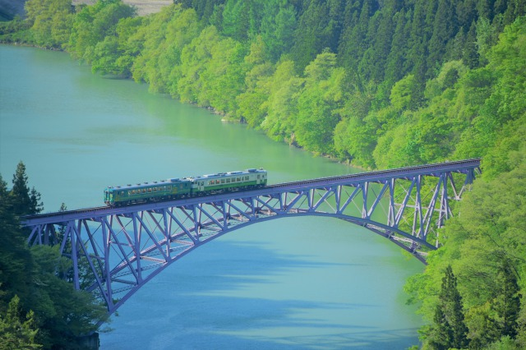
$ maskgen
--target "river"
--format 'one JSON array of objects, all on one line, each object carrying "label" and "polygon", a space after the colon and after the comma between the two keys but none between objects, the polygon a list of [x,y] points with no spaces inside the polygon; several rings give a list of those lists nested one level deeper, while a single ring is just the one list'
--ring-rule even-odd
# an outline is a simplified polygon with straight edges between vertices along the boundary
[{"label": "river", "polygon": [[[406,306],[403,286],[407,277],[423,270],[423,265],[414,258],[407,258],[398,247],[365,229],[333,218],[281,218],[230,233],[200,248],[169,267],[126,302],[112,318],[111,331],[101,334],[101,349],[402,349],[418,343],[417,329],[423,324],[414,307]],[[63,202],[71,209],[102,205],[102,190],[107,186],[258,167],[268,169],[270,183],[274,183],[356,172],[351,168],[268,139],[262,134],[239,125],[222,123],[220,117],[202,109],[179,103],[164,96],[148,93],[146,86],[129,81],[91,75],[90,68],[72,60],[67,54],[30,48],[0,45],[0,172],[8,185],[19,161],[25,162],[30,185],[41,192],[46,211],[57,211]]]}]

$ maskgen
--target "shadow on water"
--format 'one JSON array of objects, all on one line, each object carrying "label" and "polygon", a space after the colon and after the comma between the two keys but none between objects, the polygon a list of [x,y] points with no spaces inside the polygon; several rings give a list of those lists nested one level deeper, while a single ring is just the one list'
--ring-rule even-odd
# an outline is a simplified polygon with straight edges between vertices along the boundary
[{"label": "shadow on water", "polygon": [[[288,275],[297,271],[322,271],[340,266],[347,268],[363,268],[362,264],[349,263],[313,262],[309,256],[281,254],[256,243],[219,239],[200,248],[169,267],[138,292],[120,310],[121,316],[113,316],[112,333],[101,335],[102,349],[127,349],[131,348],[154,349],[393,349],[405,349],[415,343],[416,329],[388,329],[371,326],[370,319],[361,324],[353,313],[367,313],[367,309],[383,307],[377,303],[353,303],[354,296],[350,295],[344,300],[332,301],[318,295],[310,296],[296,284],[276,282],[276,276]],[[136,338],[130,328],[150,330],[148,332],[138,331]]]}]

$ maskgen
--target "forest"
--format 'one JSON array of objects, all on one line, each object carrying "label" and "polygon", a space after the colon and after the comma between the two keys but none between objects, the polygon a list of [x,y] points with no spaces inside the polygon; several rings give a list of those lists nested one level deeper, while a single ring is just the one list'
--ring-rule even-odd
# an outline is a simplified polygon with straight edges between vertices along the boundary
[{"label": "forest", "polygon": [[526,0],[181,0],[153,15],[137,17],[134,9],[118,0],[100,0],[94,5],[71,6],[71,0],[29,0],[26,4],[26,18],[0,23],[0,41],[69,52],[73,57],[90,65],[94,73],[132,79],[148,85],[151,92],[169,95],[175,99],[215,111],[228,121],[244,123],[276,140],[365,169],[382,169],[478,157],[482,159],[482,174],[457,207],[462,216],[449,220],[440,235],[440,249],[429,254],[426,270],[407,281],[408,302],[419,304],[419,311],[428,324],[420,331],[423,349],[526,349],[526,118]]}]

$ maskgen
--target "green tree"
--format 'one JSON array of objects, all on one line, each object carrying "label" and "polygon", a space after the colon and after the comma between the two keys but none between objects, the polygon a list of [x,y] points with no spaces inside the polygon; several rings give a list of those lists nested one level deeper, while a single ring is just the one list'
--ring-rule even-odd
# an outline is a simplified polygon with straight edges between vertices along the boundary
[{"label": "green tree", "polygon": [[247,40],[250,27],[250,23],[251,5],[253,1],[233,0],[227,0],[222,13],[222,33],[226,36],[231,37],[236,40],[241,41]]},{"label": "green tree", "polygon": [[33,38],[35,44],[39,46],[51,48],[62,48],[68,41],[73,22],[74,16],[72,12],[71,2],[68,0],[28,0],[25,5],[27,18]]},{"label": "green tree", "polygon": [[294,37],[294,46],[292,50],[292,55],[298,69],[302,70],[324,50],[328,49],[332,52],[336,52],[341,32],[342,18],[344,7],[344,2],[340,0],[321,1],[319,0],[312,0],[308,2],[308,6],[298,19],[297,27]]},{"label": "green tree", "polygon": [[467,34],[466,41],[465,49],[464,49],[462,58],[465,64],[472,69],[479,67],[479,53],[477,49],[476,40],[476,25],[473,21]]},{"label": "green tree", "polygon": [[[84,60],[90,64],[96,57],[95,48],[98,42],[103,42],[106,36],[115,36],[117,24],[120,19],[135,16],[135,9],[127,5],[123,4],[121,0],[98,0],[95,5],[83,7],[75,17],[74,23],[67,47],[68,51],[76,58]],[[105,47],[111,49],[113,46]]]},{"label": "green tree", "polygon": [[439,302],[436,308],[434,322],[427,340],[432,349],[445,350],[452,348],[462,348],[466,347],[468,343],[467,338],[467,327],[465,326],[462,302],[462,298],[457,289],[457,280],[450,265],[448,265],[442,283],[441,291],[439,295]]},{"label": "green tree", "polygon": [[294,42],[293,38],[296,25],[296,17],[293,7],[285,1],[281,0],[264,1],[263,13],[261,21],[260,35],[267,48],[268,55],[272,62],[276,62],[282,55],[289,52]]},{"label": "green tree", "polygon": [[513,265],[509,259],[503,259],[497,275],[497,279],[499,288],[494,305],[498,318],[496,323],[500,331],[501,336],[508,336],[513,339],[518,335],[518,317],[521,304],[520,301],[520,288],[518,284],[517,274]]},{"label": "green tree", "polygon": [[35,338],[39,330],[35,327],[34,314],[32,311],[28,312],[24,319],[21,314],[19,305],[20,299],[16,294],[10,302],[5,316],[0,313],[0,349],[4,350],[15,349],[37,349],[42,348],[43,345],[36,343]]},{"label": "green tree", "polygon": [[26,168],[23,162],[19,162],[15,173],[12,180],[13,186],[10,192],[12,211],[16,216],[20,216],[37,214],[44,209],[40,200],[41,195],[33,187],[30,191],[28,184],[28,177],[26,174]]},{"label": "green tree", "polygon": [[336,55],[328,52],[324,52],[316,57],[317,58],[305,68],[305,85],[298,98],[298,114],[294,130],[296,137],[297,143],[304,148],[320,154],[328,154],[333,152],[334,146],[334,140],[333,138],[334,130],[340,119],[340,109],[342,108],[344,95],[343,84],[345,80],[345,72],[343,68],[336,67]]},{"label": "green tree", "polygon": [[16,295],[26,300],[30,294],[32,284],[32,280],[30,275],[26,273],[26,269],[31,269],[33,262],[29,252],[26,247],[26,239],[19,230],[18,219],[13,213],[12,196],[7,188],[7,184],[0,175],[0,240],[3,242],[0,245],[0,312],[5,311],[10,300]]},{"label": "green tree", "polygon": [[443,62],[443,59],[446,54],[447,49],[447,45],[455,36],[458,30],[457,23],[456,12],[453,0],[440,0],[438,3],[435,15],[433,19],[433,32],[430,38],[427,59],[427,67],[431,72],[428,76],[434,77],[438,72]]},{"label": "green tree", "polygon": [[374,167],[374,161],[372,155],[373,150],[376,145],[376,137],[377,129],[368,118],[372,97],[367,92],[354,91],[345,101],[342,109],[340,113],[342,118],[335,128],[334,135],[334,144],[340,158],[351,161],[353,164],[361,167],[370,168]]},{"label": "green tree", "polygon": [[265,60],[266,56],[266,47],[261,38],[259,36],[251,45],[250,53],[244,58],[248,71],[245,78],[245,91],[236,97],[238,106],[237,113],[238,117],[243,119],[250,127],[259,128],[266,115],[266,103],[270,94],[270,82],[274,69],[273,65],[269,62]]},{"label": "green tree", "polygon": [[[72,264],[71,260],[59,255],[59,246],[36,246],[30,249],[27,246],[27,232],[21,228],[15,210],[27,215],[28,210],[21,205],[33,206],[31,197],[27,195],[28,189],[25,167],[21,161],[14,177],[13,190],[8,190],[7,185],[0,176],[0,239],[2,243],[0,247],[0,318],[0,345],[5,340],[11,342],[13,337],[27,344],[29,349],[33,340],[47,348],[74,348],[78,336],[95,331],[99,322],[106,319],[106,309],[87,291],[76,291],[72,285],[62,278],[67,277]],[[18,310],[28,315],[27,321],[22,319]],[[23,346],[6,346],[6,349],[17,349]],[[18,324],[15,319],[21,320]]]},{"label": "green tree", "polygon": [[407,37],[409,36],[410,26],[410,14],[406,13],[403,9],[394,15],[393,19],[395,23],[395,27],[391,45],[391,49],[388,54],[387,59],[385,75],[385,80],[392,84],[402,78],[407,73],[406,66],[406,60],[404,52],[407,51]]},{"label": "green tree", "polygon": [[[97,322],[106,320],[106,309],[94,297],[91,293],[81,290],[75,290],[73,284],[58,277],[66,275],[66,271],[71,267],[72,261],[59,255],[59,246],[41,246],[31,247],[31,253],[35,262],[35,268],[32,272],[34,280],[40,287],[35,289],[32,308],[39,317],[40,328],[44,331],[41,340],[44,344],[52,344],[56,347],[63,348],[68,348],[70,343],[75,344],[78,337],[97,330]],[[55,297],[60,294],[60,298]]]},{"label": "green tree", "polygon": [[164,8],[161,12],[147,18],[137,34],[130,37],[129,43],[141,42],[142,45],[132,67],[133,78],[137,81],[143,81],[149,84],[150,91],[168,93],[175,98],[180,98],[179,91],[179,82],[183,74],[181,69],[182,61],[182,50],[201,34],[202,26],[194,9],[183,10],[180,6],[175,5]]},{"label": "green tree", "polygon": [[117,24],[115,36],[106,36],[103,41],[99,41],[95,46],[92,59],[92,71],[96,73],[116,75],[126,78],[131,77],[131,72],[132,66],[140,52],[140,46],[139,35],[136,34],[142,23],[142,17],[133,18],[130,17],[121,19]]},{"label": "green tree", "polygon": [[270,96],[263,106],[267,111],[267,115],[261,125],[262,129],[271,137],[278,140],[285,140],[290,143],[295,143],[295,138],[294,133],[295,117],[298,113],[298,97],[305,80],[299,77],[295,72],[295,66],[293,61],[286,60],[277,64],[275,71],[270,80]]}]

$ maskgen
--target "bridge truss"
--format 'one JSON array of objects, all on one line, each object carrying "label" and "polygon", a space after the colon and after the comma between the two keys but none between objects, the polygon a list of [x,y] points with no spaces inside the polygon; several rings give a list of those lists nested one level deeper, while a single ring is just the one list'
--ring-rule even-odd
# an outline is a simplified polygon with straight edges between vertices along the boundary
[{"label": "bridge truss", "polygon": [[272,185],[258,190],[115,208],[105,207],[46,214],[26,218],[23,224],[31,229],[28,244],[59,245],[61,254],[71,259],[74,288],[92,292],[106,304],[109,315],[114,312],[141,287],[169,265],[204,244],[224,234],[256,223],[285,217],[314,216],[333,217],[362,226],[388,239],[412,254],[424,263],[427,252],[439,246],[439,229],[448,218],[453,217],[455,203],[469,186],[480,171],[480,160],[470,160],[357,174]]}]

